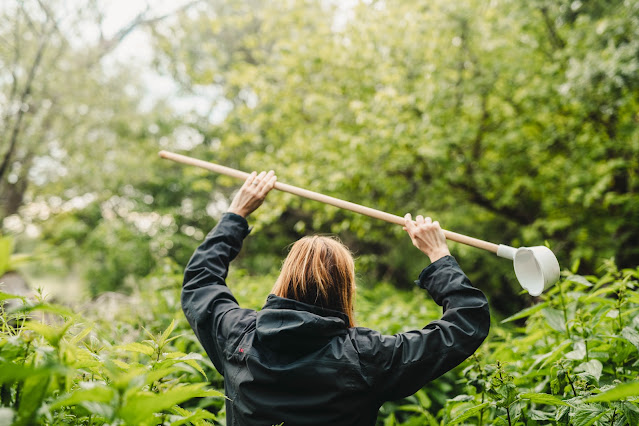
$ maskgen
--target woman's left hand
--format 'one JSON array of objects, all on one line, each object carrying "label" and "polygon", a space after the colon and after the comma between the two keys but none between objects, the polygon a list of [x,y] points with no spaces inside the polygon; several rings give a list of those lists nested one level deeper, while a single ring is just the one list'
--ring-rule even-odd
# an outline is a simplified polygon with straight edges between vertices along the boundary
[{"label": "woman's left hand", "polygon": [[267,173],[263,171],[258,174],[254,172],[251,173],[235,196],[227,212],[234,213],[246,218],[251,213],[261,206],[266,196],[273,188],[277,179],[272,169]]}]

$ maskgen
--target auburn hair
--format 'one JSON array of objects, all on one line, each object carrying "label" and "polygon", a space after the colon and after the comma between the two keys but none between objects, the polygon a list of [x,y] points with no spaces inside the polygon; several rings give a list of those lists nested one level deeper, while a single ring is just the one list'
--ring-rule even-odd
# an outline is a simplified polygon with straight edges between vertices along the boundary
[{"label": "auburn hair", "polygon": [[348,327],[355,327],[354,314],[354,303],[355,285],[354,262],[351,252],[336,237],[316,236],[304,237],[293,244],[289,253],[283,263],[281,272],[271,292],[277,296],[291,299],[344,313],[348,318]]}]

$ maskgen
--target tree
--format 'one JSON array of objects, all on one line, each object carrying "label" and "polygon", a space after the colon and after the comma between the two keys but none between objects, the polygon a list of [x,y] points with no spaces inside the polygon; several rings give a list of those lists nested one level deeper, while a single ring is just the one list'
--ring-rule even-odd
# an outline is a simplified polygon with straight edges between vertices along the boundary
[{"label": "tree", "polygon": [[[632,36],[639,27],[634,2],[593,2],[541,1],[524,3],[509,1],[487,3],[470,0],[462,2],[368,2],[345,8],[323,2],[283,2],[274,7],[251,1],[217,2],[195,18],[183,14],[175,25],[156,29],[158,68],[173,76],[187,90],[215,89],[222,94],[211,106],[228,112],[223,121],[204,116],[197,122],[205,142],[191,153],[248,170],[274,167],[281,180],[396,213],[422,212],[439,218],[447,228],[505,244],[536,245],[549,241],[564,266],[580,258],[582,272],[591,273],[601,258],[616,256],[621,265],[630,265],[639,255],[629,244],[639,238],[636,174],[638,153],[636,117],[639,40]],[[408,253],[408,245],[388,235],[401,230],[315,204],[282,196],[264,220],[279,223],[283,232],[336,231],[360,253],[360,263],[380,276],[406,282],[420,265]],[[492,285],[507,301],[516,290],[510,264],[458,246],[475,281]]]},{"label": "tree", "polygon": [[[124,141],[131,140],[143,133],[150,134],[147,128],[152,115],[139,111],[139,103],[144,89],[136,75],[137,69],[105,61],[110,53],[137,27],[154,25],[169,15],[156,15],[148,8],[113,34],[105,35],[101,3],[93,1],[69,2],[9,1],[0,8],[0,123],[0,211],[3,217],[16,213],[25,202],[28,186],[50,186],[65,200],[114,183],[109,176],[127,158],[142,154],[137,143],[130,143],[126,150],[115,150]],[[185,9],[198,2],[190,2],[180,9]],[[160,103],[155,111],[164,112]],[[100,158],[101,164],[90,160]]]}]

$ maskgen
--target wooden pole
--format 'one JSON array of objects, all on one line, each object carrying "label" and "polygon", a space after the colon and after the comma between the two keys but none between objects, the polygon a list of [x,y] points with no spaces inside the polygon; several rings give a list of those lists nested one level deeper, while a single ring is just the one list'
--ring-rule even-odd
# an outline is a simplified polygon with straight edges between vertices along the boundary
[{"label": "wooden pole", "polygon": [[[274,187],[275,189],[351,211],[388,222],[403,226],[405,222],[403,217],[398,216],[375,209],[315,192],[283,183],[277,181]],[[194,166],[202,168],[242,180],[246,180],[249,174],[235,169],[175,153],[167,151],[160,151],[160,157],[180,163]],[[497,253],[498,245],[493,243],[446,230],[443,230],[444,234],[448,240],[457,242],[492,252]]]}]

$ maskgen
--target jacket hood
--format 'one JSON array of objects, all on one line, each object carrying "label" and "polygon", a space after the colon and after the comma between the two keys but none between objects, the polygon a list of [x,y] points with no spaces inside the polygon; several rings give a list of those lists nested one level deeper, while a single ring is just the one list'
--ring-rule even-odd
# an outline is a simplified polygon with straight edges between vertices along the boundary
[{"label": "jacket hood", "polygon": [[290,299],[283,298],[270,294],[262,310],[257,313],[256,328],[256,336],[261,342],[275,350],[298,354],[317,350],[328,343],[334,336],[346,334],[347,330],[348,317],[343,313]]}]

